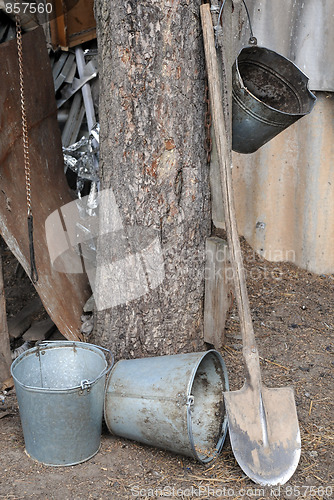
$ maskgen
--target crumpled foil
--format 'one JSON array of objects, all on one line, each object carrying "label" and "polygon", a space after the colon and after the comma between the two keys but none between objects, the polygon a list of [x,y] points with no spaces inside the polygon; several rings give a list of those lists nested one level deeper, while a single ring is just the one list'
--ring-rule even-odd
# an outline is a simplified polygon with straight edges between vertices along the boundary
[{"label": "crumpled foil", "polygon": [[[76,223],[76,228],[77,234],[81,236],[81,244],[75,247],[76,253],[84,258],[86,265],[95,266],[96,260],[96,238],[99,198],[99,173],[98,169],[99,161],[99,137],[100,127],[98,122],[90,132],[89,137],[83,137],[78,141],[68,147],[63,147],[65,171],[69,168],[77,174],[77,182],[76,191],[78,198],[76,201],[79,219]],[[82,197],[81,194],[87,180],[91,182],[89,195]]]},{"label": "crumpled foil", "polygon": [[63,147],[65,171],[69,168],[76,173],[78,177],[77,188],[77,193],[79,194],[83,187],[85,181],[99,182],[98,168],[99,156],[99,138],[100,126],[98,122],[91,131],[88,138],[83,137],[77,142],[67,147]]}]

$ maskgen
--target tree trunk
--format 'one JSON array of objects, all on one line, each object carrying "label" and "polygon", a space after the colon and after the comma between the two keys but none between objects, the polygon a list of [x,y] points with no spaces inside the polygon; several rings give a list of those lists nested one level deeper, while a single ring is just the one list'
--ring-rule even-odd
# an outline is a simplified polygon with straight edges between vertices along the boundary
[{"label": "tree trunk", "polygon": [[[100,234],[108,227],[118,231],[100,238],[98,245],[98,262],[96,279],[97,319],[95,338],[98,343],[110,347],[117,357],[138,357],[196,351],[204,348],[203,331],[203,315],[205,252],[205,241],[211,230],[210,198],[208,170],[204,148],[204,58],[199,15],[200,0],[130,0],[125,2],[96,0],[97,29],[100,58],[100,121],[101,125],[100,162],[101,187],[104,193],[110,193],[110,210],[102,207],[100,219]],[[123,269],[122,282],[117,282],[113,265],[123,255],[128,256],[127,265],[133,263],[132,274]],[[116,287],[126,289],[122,295]],[[142,263],[145,268],[140,278]],[[148,285],[143,288],[141,279]],[[163,268],[159,259],[162,255]],[[127,292],[134,287],[134,293]]]}]

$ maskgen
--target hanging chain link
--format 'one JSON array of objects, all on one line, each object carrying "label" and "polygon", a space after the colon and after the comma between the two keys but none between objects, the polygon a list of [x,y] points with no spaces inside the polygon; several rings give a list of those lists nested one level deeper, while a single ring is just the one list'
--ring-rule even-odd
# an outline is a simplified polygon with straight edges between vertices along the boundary
[{"label": "hanging chain link", "polygon": [[16,16],[16,27],[17,43],[18,55],[19,69],[20,91],[21,114],[22,124],[23,145],[24,163],[25,176],[26,186],[26,195],[28,216],[32,215],[31,202],[31,174],[29,153],[29,149],[28,128],[27,123],[25,103],[24,84],[23,66],[22,43],[22,32],[21,27],[20,20],[18,16]]},{"label": "hanging chain link", "polygon": [[22,32],[20,20],[18,15],[16,15],[16,35],[18,55],[20,91],[21,115],[22,126],[23,146],[24,164],[26,191],[27,215],[29,244],[30,260],[30,264],[31,268],[30,272],[30,276],[33,283],[37,283],[38,279],[38,274],[35,261],[35,257],[33,235],[33,219],[31,201],[31,173],[29,153],[29,146],[28,129],[25,102],[24,84],[23,63],[22,40]]},{"label": "hanging chain link", "polygon": [[211,133],[211,129],[212,119],[210,105],[209,90],[207,77],[206,76],[205,85],[205,89],[204,100],[206,104],[206,109],[204,121],[205,131],[204,149],[205,149],[207,156],[207,163],[210,164],[211,158],[212,144]]}]

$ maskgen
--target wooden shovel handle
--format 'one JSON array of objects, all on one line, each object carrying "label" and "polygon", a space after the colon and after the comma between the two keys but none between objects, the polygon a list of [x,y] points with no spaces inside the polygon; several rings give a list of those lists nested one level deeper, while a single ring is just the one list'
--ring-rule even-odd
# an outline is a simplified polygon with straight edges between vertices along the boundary
[{"label": "wooden shovel handle", "polygon": [[[235,290],[235,296],[240,319],[240,324],[244,350],[244,355],[249,350],[253,353],[257,353],[251,317],[243,262],[240,245],[236,222],[233,192],[231,169],[232,165],[231,136],[227,133],[228,127],[226,126],[228,118],[223,108],[223,99],[219,74],[211,14],[209,4],[202,4],[200,8],[209,88],[211,104],[211,111],[217,148],[220,171],[227,237],[233,274],[233,278]],[[227,89],[226,73],[223,72],[223,87]]]}]

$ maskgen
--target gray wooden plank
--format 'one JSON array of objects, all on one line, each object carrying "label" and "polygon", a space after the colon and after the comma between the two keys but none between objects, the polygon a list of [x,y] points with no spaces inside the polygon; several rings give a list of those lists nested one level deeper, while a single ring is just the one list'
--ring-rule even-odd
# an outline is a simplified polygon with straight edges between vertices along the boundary
[{"label": "gray wooden plank", "polygon": [[213,345],[216,349],[220,349],[224,344],[224,332],[227,313],[231,305],[231,281],[229,275],[228,247],[226,241],[217,237],[211,237],[206,240],[205,294],[204,303],[204,341]]},{"label": "gray wooden plank", "polygon": [[[221,83],[221,87],[226,114],[229,118],[226,122],[227,131],[231,136],[232,123],[231,97],[232,81],[232,66],[242,45],[242,41],[245,37],[244,32],[244,28],[240,29],[238,24],[243,7],[240,0],[235,0],[233,4],[233,9],[230,1],[226,2],[222,14],[218,29],[215,30],[216,37],[215,40],[218,46],[217,53],[220,63],[218,66],[219,78],[220,83],[224,81],[228,82],[228,89],[224,88]],[[220,172],[216,142],[214,131],[212,126],[211,131],[212,149],[210,167],[210,183],[211,191],[212,219],[216,228],[225,228],[225,220],[223,204],[223,197],[221,187]],[[213,21],[215,26],[217,25],[221,2],[213,1],[211,5]],[[225,79],[223,77],[223,72],[227,73]]]},{"label": "gray wooden plank", "polygon": [[14,317],[8,320],[8,326],[9,336],[15,339],[20,337],[31,325],[33,316],[43,307],[40,299],[41,298],[37,297],[28,304]]},{"label": "gray wooden plank", "polygon": [[73,82],[76,72],[77,66],[75,60],[72,65],[71,69],[68,74],[66,78],[65,79],[65,83],[73,84],[71,83]]},{"label": "gray wooden plank", "polygon": [[69,114],[62,133],[62,143],[64,147],[67,147],[75,142],[78,135],[79,130],[81,126],[84,114],[84,111],[82,103],[82,97],[81,92],[77,92],[74,96]]},{"label": "gray wooden plank", "polygon": [[67,77],[71,71],[74,62],[75,56],[74,54],[70,53],[69,54],[65,63],[55,81],[55,91],[57,91],[64,82]]},{"label": "gray wooden plank", "polygon": [[67,52],[63,52],[60,56],[57,62],[54,63],[52,71],[54,81],[55,81],[64,65],[67,59],[69,54]]},{"label": "gray wooden plank", "polygon": [[50,318],[41,321],[37,321],[33,322],[30,328],[24,333],[23,338],[26,341],[42,341],[48,339],[51,335],[56,329],[56,326]]}]

